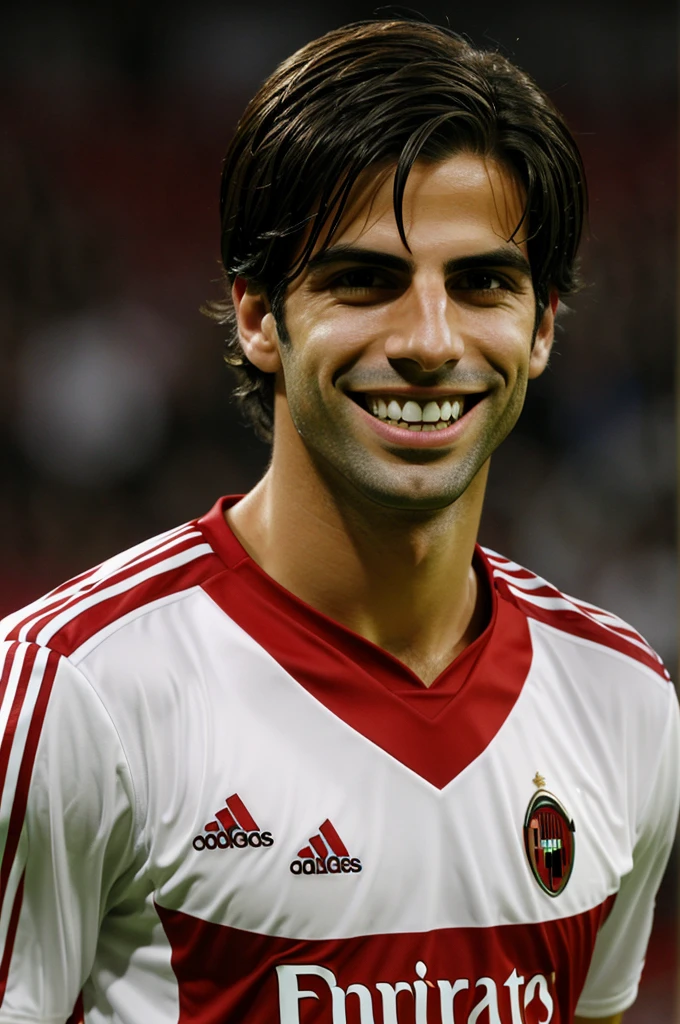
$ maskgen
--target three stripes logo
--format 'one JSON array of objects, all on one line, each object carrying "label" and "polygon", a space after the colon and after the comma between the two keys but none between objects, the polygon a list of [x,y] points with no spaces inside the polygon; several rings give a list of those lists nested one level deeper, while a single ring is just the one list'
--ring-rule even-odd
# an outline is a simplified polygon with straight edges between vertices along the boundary
[{"label": "three stripes logo", "polygon": [[362,871],[362,865],[360,859],[356,857],[350,857],[346,847],[330,820],[326,819],[319,828],[319,833],[309,838],[309,844],[299,850],[296,857],[290,864],[290,872],[296,875],[355,873]]},{"label": "three stripes logo", "polygon": [[194,837],[192,845],[196,851],[251,847],[271,847],[275,841],[270,831],[261,830],[238,794],[234,794],[225,800],[225,806],[217,812],[214,819],[205,825],[204,834]]}]

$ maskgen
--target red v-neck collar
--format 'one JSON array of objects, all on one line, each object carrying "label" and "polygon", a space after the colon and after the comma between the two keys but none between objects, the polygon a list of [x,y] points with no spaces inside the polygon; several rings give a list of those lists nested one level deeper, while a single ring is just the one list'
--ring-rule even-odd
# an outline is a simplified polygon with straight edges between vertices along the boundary
[{"label": "red v-neck collar", "polygon": [[199,527],[226,568],[202,585],[211,598],[301,685],[345,723],[438,788],[442,788],[483,751],[508,716],[523,686],[531,661],[531,644],[525,615],[499,595],[483,551],[477,546],[474,562],[491,594],[492,615],[484,632],[452,662],[429,688],[397,658],[306,604],[269,577],[247,553],[225,521],[225,512],[239,497],[222,498],[199,522]]}]

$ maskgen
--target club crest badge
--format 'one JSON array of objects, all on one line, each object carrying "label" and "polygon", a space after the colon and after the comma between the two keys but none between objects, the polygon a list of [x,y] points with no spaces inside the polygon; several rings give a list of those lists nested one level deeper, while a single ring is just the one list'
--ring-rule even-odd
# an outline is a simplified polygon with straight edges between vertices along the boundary
[{"label": "club crest badge", "polygon": [[556,797],[545,789],[545,780],[537,773],[533,781],[539,788],[530,801],[524,820],[524,842],[528,860],[533,874],[541,889],[551,897],[556,897],[565,889],[573,869],[575,850],[575,825],[562,804]]}]

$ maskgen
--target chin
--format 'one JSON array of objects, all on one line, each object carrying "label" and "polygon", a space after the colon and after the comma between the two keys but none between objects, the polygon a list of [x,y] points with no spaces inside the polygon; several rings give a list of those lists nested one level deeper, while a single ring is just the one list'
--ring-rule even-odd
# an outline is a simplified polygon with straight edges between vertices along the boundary
[{"label": "chin", "polygon": [[477,493],[477,480],[483,489],[486,481],[488,456],[486,452],[471,452],[453,464],[444,465],[439,452],[435,461],[432,453],[427,453],[429,459],[418,464],[398,464],[390,460],[366,458],[364,452],[354,452],[355,458],[330,458],[316,449],[316,467],[326,479],[329,493],[336,496],[339,502],[350,506],[359,503],[367,510],[372,506],[396,512],[413,513],[430,513],[445,510],[461,499],[471,488]]},{"label": "chin", "polygon": [[368,501],[385,509],[414,513],[421,512],[426,513],[440,511],[450,507],[464,495],[472,481],[467,479],[460,482],[447,481],[445,485],[433,486],[433,482],[421,479],[415,479],[390,485],[385,482],[382,487],[379,480],[356,482],[355,486]]},{"label": "chin", "polygon": [[430,465],[402,467],[400,471],[383,473],[376,472],[371,479],[364,479],[362,489],[365,495],[376,504],[386,508],[411,512],[437,512],[451,507],[468,493],[483,491],[487,476],[488,458],[469,456],[454,466]]},{"label": "chin", "polygon": [[374,503],[386,509],[411,513],[428,513],[442,511],[452,506],[460,498],[461,494],[447,495],[438,494],[428,495],[395,493],[371,496]]}]

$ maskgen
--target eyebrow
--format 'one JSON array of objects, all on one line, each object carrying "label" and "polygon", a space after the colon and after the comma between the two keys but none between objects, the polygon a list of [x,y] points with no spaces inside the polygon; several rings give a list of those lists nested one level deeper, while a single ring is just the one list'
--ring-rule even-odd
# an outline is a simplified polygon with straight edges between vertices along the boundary
[{"label": "eyebrow", "polygon": [[[403,273],[412,273],[415,267],[415,261],[389,253],[350,245],[341,244],[327,249],[310,258],[307,265],[309,271],[313,272],[338,263],[352,263],[394,270]],[[478,268],[496,268],[505,267],[519,271],[528,277],[532,276],[530,262],[517,247],[501,246],[492,250],[453,258],[444,264],[444,270],[447,275],[462,270]]]}]

